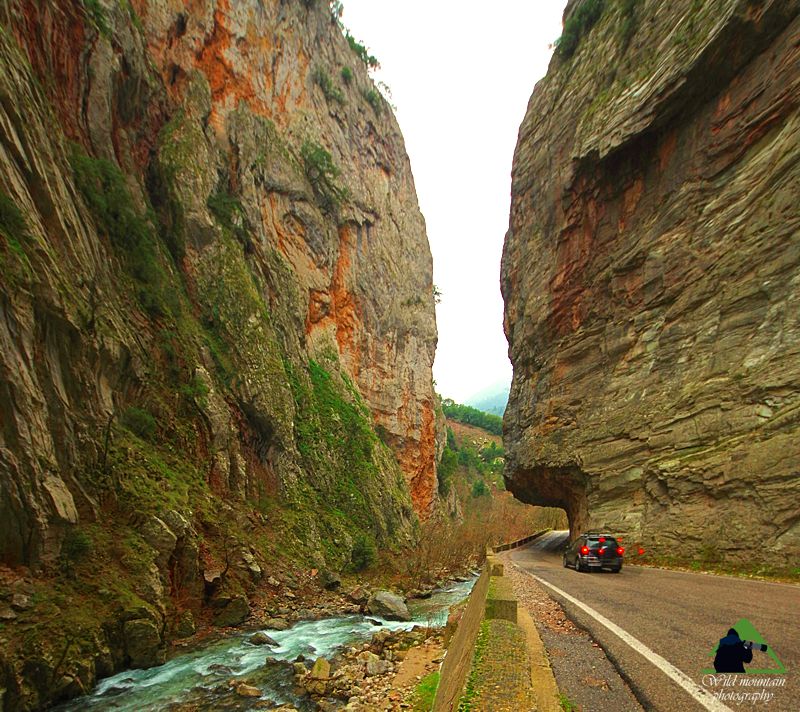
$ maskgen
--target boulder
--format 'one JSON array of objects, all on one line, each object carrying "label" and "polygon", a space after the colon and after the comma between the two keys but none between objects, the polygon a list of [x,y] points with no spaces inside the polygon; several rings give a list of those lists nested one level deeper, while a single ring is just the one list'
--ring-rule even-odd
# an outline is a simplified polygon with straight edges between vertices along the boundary
[{"label": "boulder", "polygon": [[339,589],[341,586],[341,576],[337,573],[331,571],[327,569],[323,569],[319,575],[319,581],[321,586],[327,590],[331,591]]},{"label": "boulder", "polygon": [[319,657],[315,662],[310,673],[311,677],[319,679],[329,679],[331,670],[329,661],[323,657]]},{"label": "boulder", "polygon": [[248,639],[251,644],[261,646],[261,645],[278,646],[279,644],[273,639],[262,631],[257,632]]},{"label": "boulder", "polygon": [[218,627],[235,626],[240,625],[250,614],[250,609],[248,599],[243,595],[236,595],[224,606],[214,619],[213,624]]},{"label": "boulder", "polygon": [[123,633],[125,648],[125,653],[129,659],[130,668],[147,668],[163,664],[165,660],[165,651],[162,647],[162,642],[159,630],[155,623],[149,619],[135,619],[124,622]]},{"label": "boulder", "polygon": [[371,614],[387,619],[392,620],[411,621],[411,615],[405,603],[401,597],[389,591],[382,590],[375,593],[368,601],[367,608]]},{"label": "boulder", "polygon": [[370,596],[369,592],[365,587],[361,586],[357,586],[347,594],[349,599],[354,603],[359,604],[364,604],[368,601]]}]

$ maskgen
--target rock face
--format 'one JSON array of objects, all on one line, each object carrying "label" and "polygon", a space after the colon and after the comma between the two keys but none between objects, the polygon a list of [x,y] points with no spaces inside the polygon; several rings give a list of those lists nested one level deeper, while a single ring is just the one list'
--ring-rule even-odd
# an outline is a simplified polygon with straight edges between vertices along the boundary
[{"label": "rock face", "polygon": [[504,423],[508,487],[525,502],[566,508],[573,534],[588,527],[609,528],[663,556],[753,557],[743,541],[758,542],[759,558],[783,567],[800,552],[800,513],[796,507],[800,469],[800,140],[799,3],[733,0],[654,2],[644,1],[625,14],[624,4],[608,3],[596,25],[582,35],[572,58],[554,55],[547,76],[536,86],[521,128],[514,160],[511,215],[502,264],[505,324],[515,376]]},{"label": "rock face", "polygon": [[[238,608],[217,618],[218,624],[234,623],[247,613],[248,597],[278,558],[305,555],[337,571],[348,562],[355,537],[367,535],[380,544],[411,542],[415,517],[426,515],[436,500],[436,459],[442,434],[430,375],[436,342],[431,258],[403,139],[394,117],[326,3],[291,0],[130,0],[6,1],[0,4],[0,393],[0,564],[43,572],[36,607],[18,614],[20,624],[43,623],[41,662],[93,684],[74,656],[106,646],[108,667],[152,664],[153,630],[137,622],[122,632],[116,601],[153,608],[158,631],[178,631],[187,606],[195,617],[224,590],[240,594]],[[55,567],[68,571],[67,588],[90,576],[106,594],[73,626],[85,635],[59,663],[65,628],[49,595]],[[8,696],[25,709],[46,706],[53,686],[34,684],[0,645],[0,668],[11,670]]]}]

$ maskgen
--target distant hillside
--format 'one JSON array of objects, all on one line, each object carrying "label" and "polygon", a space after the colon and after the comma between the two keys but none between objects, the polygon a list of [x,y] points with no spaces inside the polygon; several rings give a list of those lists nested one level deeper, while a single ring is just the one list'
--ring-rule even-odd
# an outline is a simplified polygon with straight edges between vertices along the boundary
[{"label": "distant hillside", "polygon": [[508,383],[504,382],[495,384],[481,391],[466,399],[466,404],[484,412],[502,417],[504,413],[508,400],[510,387]]},{"label": "distant hillside", "polygon": [[502,418],[495,414],[488,413],[467,405],[457,404],[451,399],[445,398],[442,402],[442,409],[447,418],[458,422],[476,426],[481,428],[495,435],[502,435]]}]

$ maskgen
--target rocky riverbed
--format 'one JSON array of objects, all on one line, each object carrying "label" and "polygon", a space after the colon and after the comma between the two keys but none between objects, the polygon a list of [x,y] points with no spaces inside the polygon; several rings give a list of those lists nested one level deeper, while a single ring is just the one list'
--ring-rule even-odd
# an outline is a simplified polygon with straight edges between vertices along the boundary
[{"label": "rocky riverbed", "polygon": [[[410,649],[421,646],[432,652],[419,667],[422,672],[440,656],[439,638],[451,604],[468,596],[475,578],[449,584],[423,599],[408,599],[407,616],[384,609],[382,615],[369,612],[378,596],[361,586],[342,594],[333,592],[314,606],[300,607],[282,606],[262,612],[263,621],[256,629],[224,631],[215,639],[198,635],[184,643],[184,648],[163,665],[146,669],[125,671],[101,681],[92,694],[77,699],[61,707],[62,712],[93,709],[182,711],[210,707],[221,710],[275,709],[294,710],[373,709],[399,709],[404,693],[393,691],[392,683]],[[329,616],[338,601],[343,602],[344,614]],[[405,675],[408,686],[413,687],[415,675]],[[388,617],[405,617],[409,620],[393,620]]]}]

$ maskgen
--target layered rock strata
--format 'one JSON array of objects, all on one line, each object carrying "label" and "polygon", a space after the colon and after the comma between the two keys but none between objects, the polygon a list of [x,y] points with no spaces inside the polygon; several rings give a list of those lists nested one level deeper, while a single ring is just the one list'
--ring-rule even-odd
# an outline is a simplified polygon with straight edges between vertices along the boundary
[{"label": "layered rock strata", "polygon": [[589,527],[611,529],[659,555],[748,561],[757,550],[758,561],[785,567],[800,552],[800,259],[800,23],[798,2],[727,0],[660,2],[644,0],[634,3],[607,3],[595,26],[582,28],[575,54],[567,58],[556,52],[546,77],[535,87],[521,129],[514,159],[510,224],[505,244],[501,279],[514,380],[504,423],[508,487],[523,501],[566,508],[574,534]]}]

